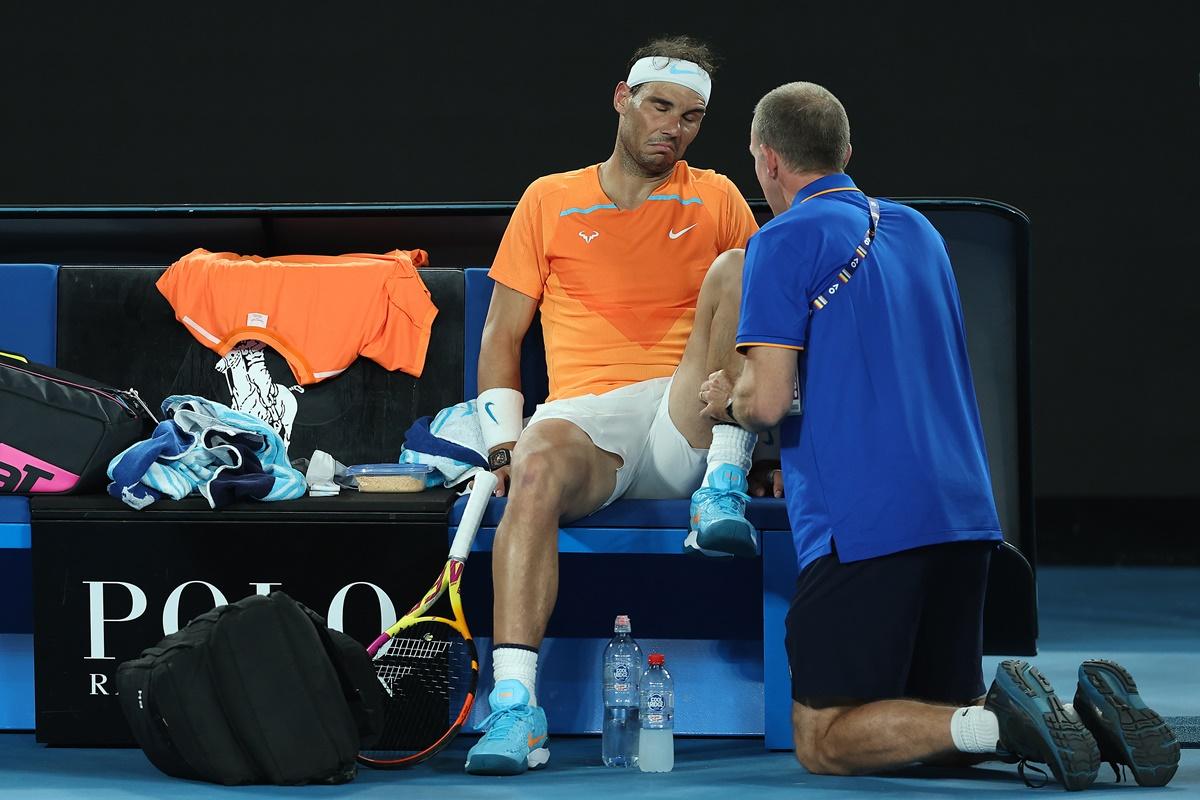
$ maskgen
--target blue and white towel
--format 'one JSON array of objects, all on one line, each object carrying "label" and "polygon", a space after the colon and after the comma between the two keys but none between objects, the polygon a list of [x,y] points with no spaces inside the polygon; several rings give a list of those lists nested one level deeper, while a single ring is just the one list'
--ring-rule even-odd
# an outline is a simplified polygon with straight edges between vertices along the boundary
[{"label": "blue and white towel", "polygon": [[221,508],[240,498],[272,501],[302,497],[306,488],[304,476],[290,466],[284,443],[275,431],[256,417],[196,396],[177,395],[166,398],[161,406],[166,419],[156,427],[150,439],[133,445],[112,459],[108,467],[109,493],[135,509],[145,508],[164,495],[178,500],[196,491],[204,496],[212,508]]},{"label": "blue and white towel", "polygon": [[482,469],[487,469],[487,457],[478,420],[475,400],[468,400],[442,410],[434,417],[426,416],[415,421],[406,432],[399,462],[431,465],[435,470],[425,479],[428,486],[454,486],[464,481]]}]

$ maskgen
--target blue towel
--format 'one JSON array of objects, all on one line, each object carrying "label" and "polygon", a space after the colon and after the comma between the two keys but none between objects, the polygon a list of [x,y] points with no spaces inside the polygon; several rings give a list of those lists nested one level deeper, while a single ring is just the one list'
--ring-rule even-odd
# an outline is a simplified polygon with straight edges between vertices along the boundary
[{"label": "blue towel", "polygon": [[256,417],[195,396],[172,396],[164,400],[162,407],[166,419],[156,427],[150,439],[133,445],[110,461],[107,473],[113,482],[107,487],[110,494],[136,509],[144,508],[165,495],[178,500],[196,491],[204,496],[212,508],[221,508],[242,497],[268,501],[291,499],[303,496],[306,486],[304,477],[290,466],[284,444],[276,432]]},{"label": "blue towel", "polygon": [[436,470],[425,479],[429,486],[452,486],[462,482],[481,469],[488,468],[474,399],[443,409],[434,417],[425,416],[415,421],[406,432],[401,454],[399,459],[400,463],[430,464]]}]

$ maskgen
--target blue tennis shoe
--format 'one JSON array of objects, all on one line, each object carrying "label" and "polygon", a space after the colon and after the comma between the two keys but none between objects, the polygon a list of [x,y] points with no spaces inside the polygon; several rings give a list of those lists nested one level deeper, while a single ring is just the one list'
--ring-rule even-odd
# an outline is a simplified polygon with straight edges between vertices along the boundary
[{"label": "blue tennis shoe", "polygon": [[758,552],[757,533],[754,527],[746,518],[746,506],[749,500],[746,472],[739,467],[725,463],[710,473],[704,485],[691,496],[689,531],[684,543],[684,552],[719,557],[755,557]]},{"label": "blue tennis shoe", "polygon": [[544,766],[549,760],[547,719],[543,708],[528,705],[530,694],[521,682],[516,680],[500,680],[488,697],[492,712],[478,728],[485,733],[468,752],[465,772],[476,775],[514,775]]}]

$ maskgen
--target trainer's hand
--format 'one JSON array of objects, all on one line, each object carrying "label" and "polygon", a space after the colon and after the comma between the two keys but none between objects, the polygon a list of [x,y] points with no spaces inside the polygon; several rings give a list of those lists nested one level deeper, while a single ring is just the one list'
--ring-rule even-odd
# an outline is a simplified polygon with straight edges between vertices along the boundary
[{"label": "trainer's hand", "polygon": [[752,467],[747,477],[749,492],[752,496],[758,497],[771,496],[779,498],[784,497],[784,488],[779,460],[764,460],[756,462]]},{"label": "trainer's hand", "polygon": [[699,396],[700,402],[705,405],[701,412],[701,416],[736,425],[728,413],[728,406],[733,390],[733,383],[723,370],[719,370],[712,373],[701,385]]}]

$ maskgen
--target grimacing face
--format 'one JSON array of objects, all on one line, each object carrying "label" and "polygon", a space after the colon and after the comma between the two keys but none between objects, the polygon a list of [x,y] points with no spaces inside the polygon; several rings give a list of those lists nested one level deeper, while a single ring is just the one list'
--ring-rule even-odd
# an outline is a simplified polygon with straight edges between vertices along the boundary
[{"label": "grimacing face", "polygon": [[705,113],[705,102],[695,91],[679,85],[665,82],[652,82],[643,85],[636,93],[626,98],[618,131],[619,142],[629,160],[647,175],[664,175],[672,170],[697,135]]}]

